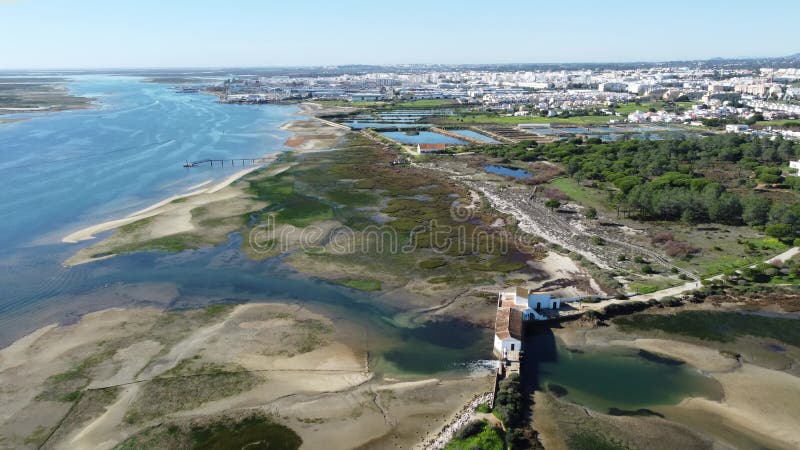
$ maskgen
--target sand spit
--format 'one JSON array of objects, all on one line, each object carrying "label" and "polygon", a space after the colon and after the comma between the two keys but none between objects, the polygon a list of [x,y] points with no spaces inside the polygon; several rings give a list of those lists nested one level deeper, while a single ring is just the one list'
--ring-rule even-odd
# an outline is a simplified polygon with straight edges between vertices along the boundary
[{"label": "sand spit", "polygon": [[285,141],[284,145],[295,150],[306,151],[314,151],[330,149],[338,146],[341,139],[349,130],[320,119],[313,118],[308,120],[290,122],[282,126],[281,129],[295,132],[292,136]]},{"label": "sand spit", "polygon": [[[204,194],[212,194],[218,192],[244,176],[264,166],[262,165],[257,165],[242,170],[230,176],[224,180],[212,186],[187,193],[173,196],[156,203],[141,210],[137,211],[122,219],[113,220],[91,226],[71,233],[63,238],[61,242],[68,243],[76,243],[94,238],[96,234],[115,229],[134,222],[160,214],[168,213],[175,210],[177,206],[176,200],[186,199]],[[210,198],[206,198],[198,202],[194,202],[195,205],[204,205],[214,200]]]}]

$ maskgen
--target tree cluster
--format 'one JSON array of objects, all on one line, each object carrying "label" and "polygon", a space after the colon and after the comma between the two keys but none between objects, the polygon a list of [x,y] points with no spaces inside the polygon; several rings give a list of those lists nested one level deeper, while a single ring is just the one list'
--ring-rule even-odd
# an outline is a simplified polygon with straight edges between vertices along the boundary
[{"label": "tree cluster", "polygon": [[[563,141],[542,145],[534,145],[528,142],[506,147],[496,146],[486,150],[492,156],[526,160],[546,159],[561,164],[571,176],[579,180],[610,183],[617,188],[611,199],[642,220],[681,220],[688,223],[708,222],[767,226],[767,232],[774,237],[787,238],[800,231],[800,203],[789,205],[740,187],[755,187],[759,184],[771,188],[800,188],[798,177],[783,177],[781,168],[800,155],[800,144],[779,138],[773,140],[737,134],[724,134],[695,139],[645,140],[621,140],[613,142],[602,142],[596,139]],[[711,169],[720,170],[729,178],[705,177]]]}]

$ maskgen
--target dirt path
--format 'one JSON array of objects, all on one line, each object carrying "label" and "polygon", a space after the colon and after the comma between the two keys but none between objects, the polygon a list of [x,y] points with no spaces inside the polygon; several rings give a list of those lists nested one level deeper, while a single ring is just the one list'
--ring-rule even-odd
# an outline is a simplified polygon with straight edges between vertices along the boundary
[{"label": "dirt path", "polygon": [[[417,164],[418,166],[448,174],[450,178],[464,185],[473,191],[478,191],[489,200],[493,208],[503,213],[513,215],[519,223],[519,228],[530,234],[539,236],[572,252],[579,254],[602,269],[609,270],[620,268],[620,263],[617,257],[621,254],[641,256],[669,269],[674,269],[693,280],[699,280],[698,276],[692,272],[672,264],[669,259],[652,249],[622,238],[617,234],[611,233],[599,227],[588,229],[582,224],[566,219],[560,214],[545,206],[542,200],[535,198],[535,190],[516,187],[506,187],[496,183],[474,180],[472,176],[432,164]],[[599,246],[592,242],[597,236],[603,239],[605,245]]]},{"label": "dirt path", "polygon": [[[701,281],[692,281],[679,286],[668,288],[651,293],[634,296],[626,300],[608,300],[592,304],[584,304],[584,310],[601,310],[610,304],[619,303],[642,302],[648,301],[654,299],[658,300],[665,297],[680,295],[698,289],[703,286]],[[800,253],[800,247],[794,247],[763,262],[768,264],[779,262],[785,262],[794,256]],[[718,280],[724,276],[720,274],[706,279],[707,280]],[[749,267],[755,267],[755,264]]]}]

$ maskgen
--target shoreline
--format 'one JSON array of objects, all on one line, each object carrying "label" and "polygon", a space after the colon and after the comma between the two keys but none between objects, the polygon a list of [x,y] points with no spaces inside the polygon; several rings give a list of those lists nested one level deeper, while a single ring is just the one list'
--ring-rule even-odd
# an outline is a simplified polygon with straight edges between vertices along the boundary
[{"label": "shoreline", "polygon": [[[151,217],[160,213],[158,209],[163,207],[177,200],[183,199],[203,194],[208,194],[215,193],[228,186],[248,174],[256,170],[267,166],[273,162],[277,157],[276,155],[271,161],[244,169],[230,176],[224,180],[212,186],[201,189],[197,189],[187,193],[172,196],[157,202],[140,210],[136,211],[121,219],[114,219],[104,222],[86,227],[73,232],[62,238],[61,242],[73,244],[88,240],[95,239],[97,234],[115,229],[133,222]],[[201,184],[208,184],[210,180],[208,181]],[[195,188],[201,185],[193,186]]]},{"label": "shoreline", "polygon": [[[188,211],[181,211],[185,203],[191,203],[195,206],[201,206],[216,201],[219,196],[225,196],[232,193],[224,190],[234,183],[252,172],[272,166],[282,153],[303,154],[331,150],[337,147],[344,134],[343,130],[335,128],[312,116],[305,120],[291,120],[283,124],[279,128],[293,133],[284,144],[285,150],[265,155],[265,162],[239,171],[212,185],[213,180],[208,180],[188,188],[190,192],[174,195],[120,218],[113,219],[84,227],[69,233],[61,239],[61,243],[74,244],[93,239],[100,233],[107,232],[146,219],[152,219],[181,213],[185,216]],[[158,230],[159,236],[167,236],[194,228],[186,220],[174,221]],[[99,260],[106,257],[91,258],[79,257],[86,249],[82,249],[62,264],[66,267]],[[312,112],[302,106],[295,114],[307,117]],[[100,240],[97,245],[106,241]]]}]

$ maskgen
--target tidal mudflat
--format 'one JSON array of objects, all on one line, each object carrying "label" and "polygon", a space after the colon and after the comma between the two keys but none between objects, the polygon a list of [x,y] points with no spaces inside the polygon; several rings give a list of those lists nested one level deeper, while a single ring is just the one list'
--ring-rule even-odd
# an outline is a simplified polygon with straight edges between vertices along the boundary
[{"label": "tidal mudflat", "polygon": [[[736,448],[796,448],[800,439],[791,423],[798,412],[800,382],[795,369],[800,351],[793,343],[797,319],[778,316],[763,317],[740,313],[731,305],[720,310],[704,307],[685,308],[681,311],[659,310],[614,319],[609,327],[595,327],[575,322],[553,332],[553,354],[541,364],[542,391],[537,393],[535,411],[542,419],[535,424],[549,448],[567,448],[577,442],[608,442],[620,446],[630,445],[651,448],[674,448],[682,438],[687,446],[710,449],[713,442],[721,442]],[[578,429],[569,421],[580,416]],[[586,363],[594,358],[603,358],[600,362]],[[619,367],[637,365],[618,372]],[[583,407],[590,408],[588,417]],[[651,373],[649,367],[659,369]]]}]

